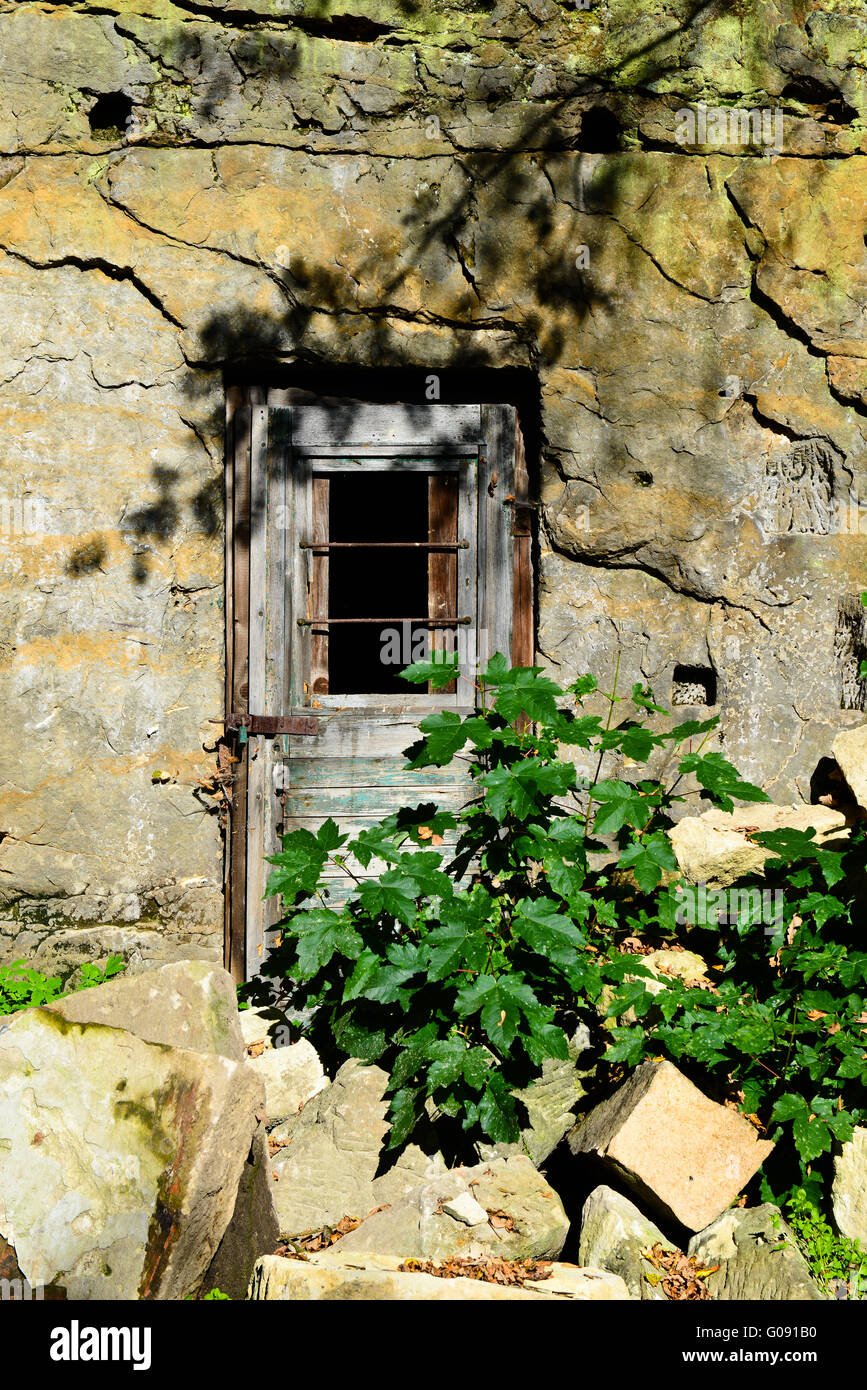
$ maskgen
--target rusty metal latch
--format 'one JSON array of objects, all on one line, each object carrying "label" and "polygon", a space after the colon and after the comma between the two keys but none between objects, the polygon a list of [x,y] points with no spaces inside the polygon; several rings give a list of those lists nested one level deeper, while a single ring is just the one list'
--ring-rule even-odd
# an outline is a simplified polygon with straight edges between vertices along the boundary
[{"label": "rusty metal latch", "polygon": [[293,735],[305,737],[316,737],[320,731],[319,718],[299,716],[270,716],[233,713],[227,716],[225,722],[226,730],[240,730],[242,743],[246,742],[247,735],[259,735],[265,737],[274,737],[278,735]]}]

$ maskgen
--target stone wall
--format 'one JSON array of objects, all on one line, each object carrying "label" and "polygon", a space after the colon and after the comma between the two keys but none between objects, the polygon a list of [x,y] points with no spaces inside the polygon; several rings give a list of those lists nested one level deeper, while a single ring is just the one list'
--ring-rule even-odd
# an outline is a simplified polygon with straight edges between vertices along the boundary
[{"label": "stone wall", "polygon": [[[867,6],[863,0],[609,0],[584,10],[578,0],[102,0],[67,4],[0,0],[0,357],[2,444],[0,588],[0,931],[5,959],[26,950],[50,962],[84,942],[135,941],[140,954],[221,950],[220,829],[195,787],[213,768],[214,725],[222,711],[223,607],[222,433],[226,376],[245,362],[418,369],[418,400],[428,374],[456,367],[523,367],[538,387],[540,654],[564,678],[589,668],[609,682],[620,651],[620,681],[649,680],[660,697],[722,714],[721,748],[778,800],[810,799],[810,777],[838,730],[863,720],[858,664],[867,643],[858,597],[866,579],[857,499],[864,494],[867,375]],[[716,105],[782,113],[782,155],[713,120]],[[684,132],[682,108],[710,107],[709,128]]]}]

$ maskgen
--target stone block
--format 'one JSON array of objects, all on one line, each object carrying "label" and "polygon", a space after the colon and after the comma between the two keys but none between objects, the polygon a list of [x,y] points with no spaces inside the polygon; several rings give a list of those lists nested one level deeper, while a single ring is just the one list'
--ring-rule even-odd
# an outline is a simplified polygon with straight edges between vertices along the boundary
[{"label": "stone block", "polygon": [[654,1209],[697,1233],[729,1206],[774,1147],[772,1143],[759,1138],[754,1128],[739,1114],[710,1100],[669,1062],[650,1059],[641,1064],[618,1090],[594,1109],[575,1126],[568,1139],[572,1153],[596,1156]]}]

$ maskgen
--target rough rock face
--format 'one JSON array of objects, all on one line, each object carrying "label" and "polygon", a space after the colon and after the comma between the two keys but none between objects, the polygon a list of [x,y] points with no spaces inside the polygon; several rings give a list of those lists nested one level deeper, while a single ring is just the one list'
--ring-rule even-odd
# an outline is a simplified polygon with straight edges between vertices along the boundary
[{"label": "rough rock face", "polygon": [[770,852],[750,840],[745,831],[759,830],[763,832],[787,828],[802,830],[815,829],[817,842],[835,849],[845,844],[848,834],[845,814],[823,805],[779,806],[766,803],[759,803],[728,813],[715,808],[696,817],[683,818],[671,831],[671,840],[683,879],[688,884],[704,883],[713,888],[724,888],[747,876],[760,875]]},{"label": "rough rock face", "polygon": [[[724,752],[779,801],[809,799],[811,777],[838,731],[863,722],[862,514],[867,398],[864,231],[867,18],[830,1],[763,0],[736,8],[676,0],[612,0],[587,10],[556,1],[323,0],[313,17],[301,0],[83,0],[75,5],[1,0],[0,18],[0,367],[3,452],[0,504],[0,765],[10,769],[0,802],[0,934],[6,959],[71,932],[138,932],[219,956],[222,882],[219,828],[197,786],[213,772],[214,718],[223,713],[223,374],[254,362],[262,373],[283,364],[410,369],[409,395],[422,400],[427,375],[441,373],[444,400],[466,388],[470,369],[520,368],[539,413],[525,422],[540,481],[539,653],[568,678],[589,667],[609,682],[618,651],[622,686],[643,679],[688,713],[720,712]],[[733,121],[685,129],[700,100],[736,108]],[[769,116],[770,143],[747,113]]]},{"label": "rough rock face", "polygon": [[576,1125],[568,1140],[572,1153],[593,1155],[618,1174],[654,1208],[692,1230],[699,1231],[732,1202],[771,1151],[774,1144],[761,1140],[744,1117],[708,1099],[670,1063],[647,1059],[610,1098],[600,1103]]},{"label": "rough rock face", "polygon": [[184,960],[138,976],[123,977],[100,986],[66,996],[46,1006],[70,1023],[97,1023],[124,1029],[149,1042],[220,1055],[235,1061],[243,1061],[246,1055],[240,1031],[235,985],[227,972],[206,962]]},{"label": "rough rock face", "polygon": [[296,1043],[279,1049],[266,1049],[257,1057],[250,1058],[249,1067],[263,1082],[265,1089],[265,1105],[269,1126],[274,1126],[294,1115],[307,1103],[328,1086],[329,1082],[315,1049],[307,1040],[303,1039]]},{"label": "rough rock face", "polygon": [[217,1288],[234,1300],[244,1299],[257,1259],[275,1249],[279,1240],[279,1227],[274,1206],[267,1134],[263,1125],[256,1130],[248,1157],[241,1174],[233,1214],[201,1286],[201,1294]]},{"label": "rough rock face", "polygon": [[841,1152],[835,1159],[832,1192],[832,1205],[834,1220],[839,1231],[850,1238],[859,1240],[863,1249],[867,1250],[867,1128],[857,1126],[850,1141],[842,1145]]},{"label": "rough rock face", "polygon": [[507,1259],[556,1258],[562,1249],[570,1226],[560,1199],[526,1156],[495,1159],[472,1168],[452,1170],[414,1188],[400,1201],[372,1215],[339,1242],[341,1253],[364,1251],[430,1259],[472,1255],[496,1255]]},{"label": "rough rock face", "polygon": [[705,1266],[720,1264],[721,1268],[707,1277],[706,1285],[712,1298],[721,1300],[816,1301],[824,1298],[795,1242],[794,1234],[775,1206],[765,1204],[756,1208],[728,1211],[690,1241],[688,1253]]},{"label": "rough rock face", "polygon": [[834,740],[833,754],[856,801],[863,809],[867,804],[867,725],[859,728],[845,731]]},{"label": "rough rock face", "polygon": [[376,1066],[365,1066],[353,1059],[343,1064],[330,1085],[301,1110],[301,1114],[272,1130],[272,1139],[290,1143],[280,1151],[272,1164],[275,1185],[273,1194],[281,1233],[290,1237],[340,1220],[343,1216],[364,1217],[378,1203],[373,1183],[378,1167],[382,1142],[387,1132],[385,1088],[389,1077]]},{"label": "rough rock face", "polygon": [[649,1262],[642,1258],[642,1251],[659,1243],[666,1251],[674,1248],[654,1224],[637,1207],[611,1188],[602,1185],[591,1192],[584,1205],[581,1216],[579,1258],[581,1264],[608,1271],[622,1277],[632,1297],[643,1300],[666,1301],[664,1293],[646,1277],[653,1272]]},{"label": "rough rock face", "polygon": [[13,1016],[0,1030],[0,1234],[13,1247],[23,1275],[32,1286],[56,1285],[71,1299],[179,1299],[196,1290],[229,1224],[262,1099],[261,1084],[245,1065],[226,1058],[145,1041],[117,1027],[68,1021],[52,1009],[30,1009]]}]

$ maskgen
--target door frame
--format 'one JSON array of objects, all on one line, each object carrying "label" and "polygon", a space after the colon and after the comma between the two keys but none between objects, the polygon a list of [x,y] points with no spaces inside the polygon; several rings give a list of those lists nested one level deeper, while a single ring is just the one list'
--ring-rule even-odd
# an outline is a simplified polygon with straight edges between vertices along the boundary
[{"label": "door frame", "polygon": [[[225,479],[226,521],[225,609],[226,613],[226,710],[232,712],[283,716],[298,693],[289,688],[288,673],[300,656],[297,625],[291,620],[291,592],[305,581],[293,568],[302,563],[300,527],[312,538],[312,516],[296,516],[291,471],[340,452],[379,461],[391,456],[431,455],[431,441],[420,421],[440,427],[443,455],[465,457],[468,448],[476,450],[478,550],[476,631],[488,631],[488,655],[502,649],[515,664],[532,665],[534,654],[533,519],[523,438],[517,411],[511,405],[433,406],[386,405],[319,397],[297,389],[234,386],[227,389]],[[265,934],[280,918],[277,900],[262,901],[267,877],[265,855],[280,809],[270,740],[251,735],[241,744],[236,732],[224,874],[225,894],[224,962],[238,983],[257,975],[264,956]],[[376,707],[423,713],[433,705],[431,697],[411,695],[404,699],[383,696]],[[346,420],[350,404],[358,436],[336,444],[333,421]],[[292,407],[303,407],[303,426],[294,440]]]}]

